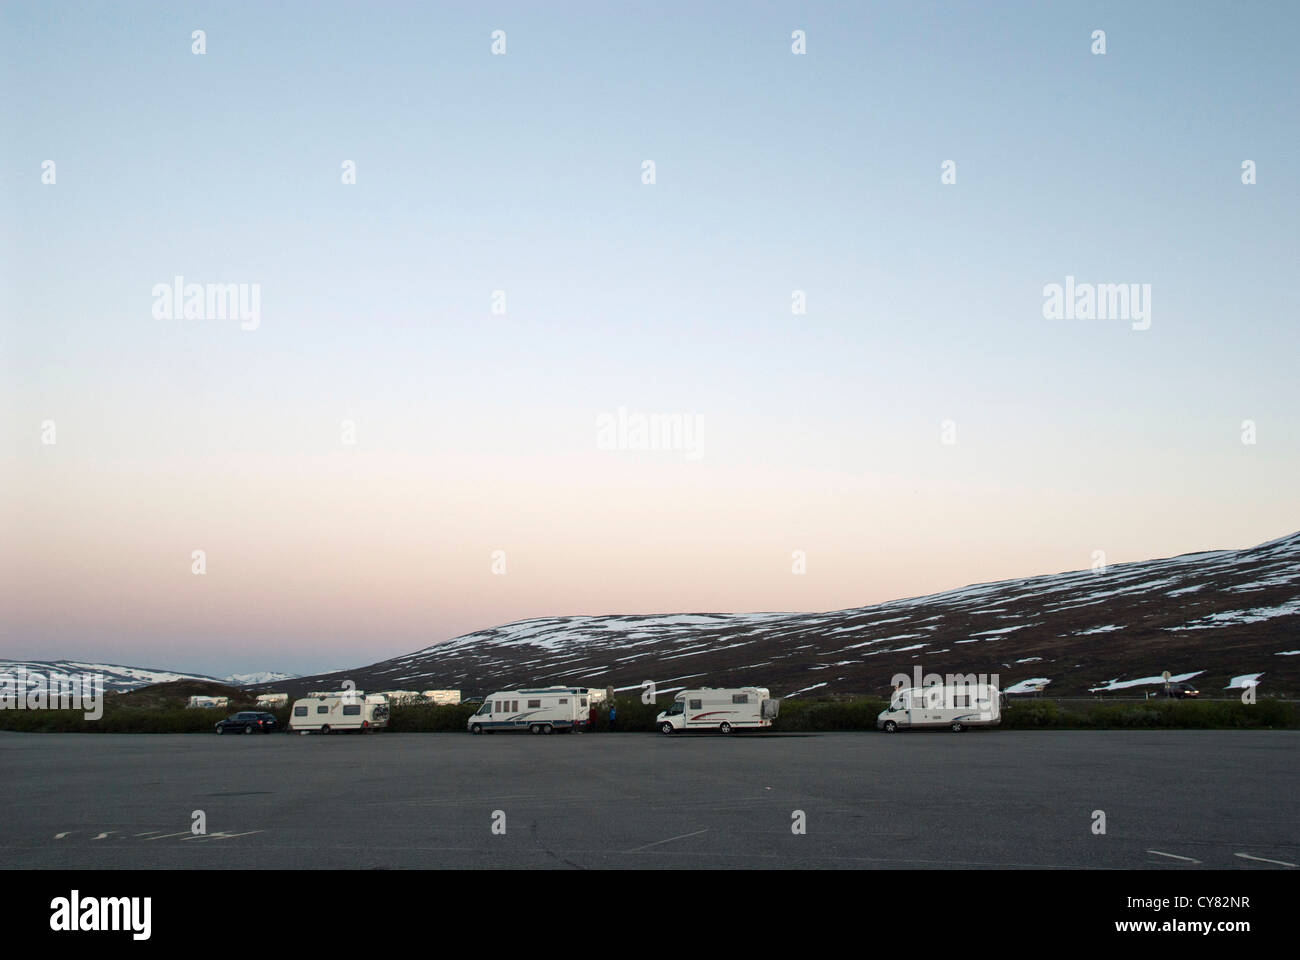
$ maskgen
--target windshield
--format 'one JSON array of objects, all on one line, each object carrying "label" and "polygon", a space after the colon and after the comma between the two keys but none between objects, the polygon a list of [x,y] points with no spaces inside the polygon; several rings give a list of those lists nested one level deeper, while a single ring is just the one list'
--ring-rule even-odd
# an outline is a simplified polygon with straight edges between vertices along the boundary
[{"label": "windshield", "polygon": [[485,701],[477,712],[477,715],[481,715],[490,714],[491,710],[491,701]]},{"label": "windshield", "polygon": [[679,700],[675,701],[667,712],[670,715],[682,714],[684,707],[684,701]]}]

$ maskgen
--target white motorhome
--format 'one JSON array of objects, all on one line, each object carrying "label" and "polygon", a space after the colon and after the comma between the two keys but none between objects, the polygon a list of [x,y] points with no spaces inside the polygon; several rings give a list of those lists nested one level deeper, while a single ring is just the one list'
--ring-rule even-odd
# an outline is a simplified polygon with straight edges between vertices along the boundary
[{"label": "white motorhome", "polygon": [[496,692],[486,698],[479,710],[468,718],[467,729],[475,734],[515,730],[527,730],[534,734],[550,734],[557,731],[582,731],[587,728],[591,706],[588,689],[573,686]]},{"label": "white motorhome", "polygon": [[930,728],[947,727],[956,732],[972,727],[1000,725],[1000,691],[993,684],[975,683],[967,684],[932,685],[923,687],[899,688],[893,692],[889,707],[878,715],[876,728],[891,733],[905,728]]},{"label": "white motorhome", "polygon": [[344,731],[353,731],[365,733],[386,728],[389,721],[389,707],[386,701],[373,701],[358,692],[351,692],[343,695],[331,695],[311,696],[294,701],[288,724],[288,731],[303,734],[314,732],[325,734]]},{"label": "white motorhome", "polygon": [[259,694],[256,698],[256,705],[265,708],[272,708],[284,706],[288,704],[288,693],[269,693],[267,694]]},{"label": "white motorhome", "polygon": [[677,694],[671,707],[657,716],[656,725],[662,734],[671,734],[678,731],[714,730],[727,735],[734,730],[768,728],[778,715],[780,700],[771,698],[768,688],[748,687],[744,688],[705,688],[683,691]]}]

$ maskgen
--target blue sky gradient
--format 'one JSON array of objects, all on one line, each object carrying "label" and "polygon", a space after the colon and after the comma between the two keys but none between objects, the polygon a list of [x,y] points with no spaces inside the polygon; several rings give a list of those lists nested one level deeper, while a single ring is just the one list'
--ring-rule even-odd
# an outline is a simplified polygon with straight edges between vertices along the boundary
[{"label": "blue sky gradient", "polygon": [[[0,451],[3,596],[0,654],[109,660],[197,670],[318,669],[356,665],[512,618],[570,613],[839,608],[989,579],[1087,567],[1096,548],[1118,561],[1259,542],[1300,528],[1300,388],[1297,376],[1297,26],[1295,4],[650,4],[6,4],[0,10],[3,98],[0,108]],[[596,450],[594,417],[620,407],[703,416],[707,448],[702,462]],[[191,281],[260,283],[262,322],[153,319],[151,288],[179,274]],[[1042,287],[1070,275],[1083,282],[1151,284],[1153,322],[1044,320]],[[216,544],[203,598],[191,596],[190,549]],[[505,578],[484,582],[494,548],[522,558]],[[359,423],[356,449],[339,449],[340,419]],[[809,575],[789,576],[791,550],[809,550]],[[492,290],[508,291],[508,315],[490,314]],[[807,31],[808,54],[791,55],[791,30]],[[808,315],[791,315],[793,289],[807,290]],[[957,422],[957,445],[938,443],[942,420]],[[492,30],[507,31],[507,55],[490,55]],[[39,442],[44,419],[58,422],[57,446]],[[1240,443],[1242,420],[1257,421],[1258,444]],[[1090,54],[1092,30],[1107,31],[1107,54]],[[940,184],[942,161],[957,162],[957,184]],[[191,53],[191,30],[206,30],[206,55]],[[1258,184],[1240,183],[1244,159],[1257,163]],[[357,184],[340,183],[342,161],[356,161]],[[47,159],[57,162],[57,185],[40,182]],[[656,162],[657,183],[640,183],[645,159]]]}]

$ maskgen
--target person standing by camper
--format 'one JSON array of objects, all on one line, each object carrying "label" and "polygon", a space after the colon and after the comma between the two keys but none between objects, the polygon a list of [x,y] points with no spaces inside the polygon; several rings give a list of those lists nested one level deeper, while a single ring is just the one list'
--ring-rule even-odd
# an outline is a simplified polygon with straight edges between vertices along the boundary
[{"label": "person standing by camper", "polygon": [[593,704],[589,706],[588,725],[588,731],[595,732],[596,728],[597,712]]},{"label": "person standing by camper", "polygon": [[616,715],[616,710],[611,700],[611,704],[609,710],[609,722],[610,730],[613,731],[615,727]]}]

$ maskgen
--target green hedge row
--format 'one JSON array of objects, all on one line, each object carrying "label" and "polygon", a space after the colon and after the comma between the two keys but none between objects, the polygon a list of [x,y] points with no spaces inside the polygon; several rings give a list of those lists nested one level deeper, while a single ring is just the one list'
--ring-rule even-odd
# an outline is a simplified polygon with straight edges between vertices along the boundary
[{"label": "green hedge row", "polygon": [[[1004,706],[1001,726],[1006,729],[1185,729],[1300,728],[1300,704],[1264,699],[1250,706],[1236,701],[1185,701],[1153,700],[1148,702],[1110,703],[1102,701],[1061,702],[1044,699],[1013,701]],[[0,710],[0,730],[28,732],[135,733],[212,733],[216,721],[242,708],[231,707],[227,710],[106,706],[101,720],[86,720],[81,711],[51,710]],[[773,731],[792,732],[874,731],[876,717],[887,705],[884,700],[862,698],[833,700],[784,699]],[[478,709],[477,703],[450,706],[416,705],[391,707],[390,732],[465,732],[468,718]],[[652,732],[657,713],[667,704],[643,704],[636,696],[616,699],[613,732]],[[607,704],[597,710],[597,732],[611,731]],[[283,731],[289,718],[289,708],[273,709]]]},{"label": "green hedge row", "polygon": [[1234,701],[1158,700],[1126,703],[1088,702],[1061,702],[1035,699],[1016,702],[1004,706],[1001,726],[1013,729],[1051,728],[1058,729],[1194,729],[1281,728],[1300,728],[1300,704],[1264,699],[1249,705]]},{"label": "green hedge row", "polygon": [[[216,722],[236,712],[235,707],[228,710],[122,707],[105,705],[103,716],[99,720],[86,719],[83,710],[0,710],[0,730],[28,732],[102,733],[212,733]],[[287,722],[289,710],[282,709],[267,711],[275,714],[282,727]]]}]

